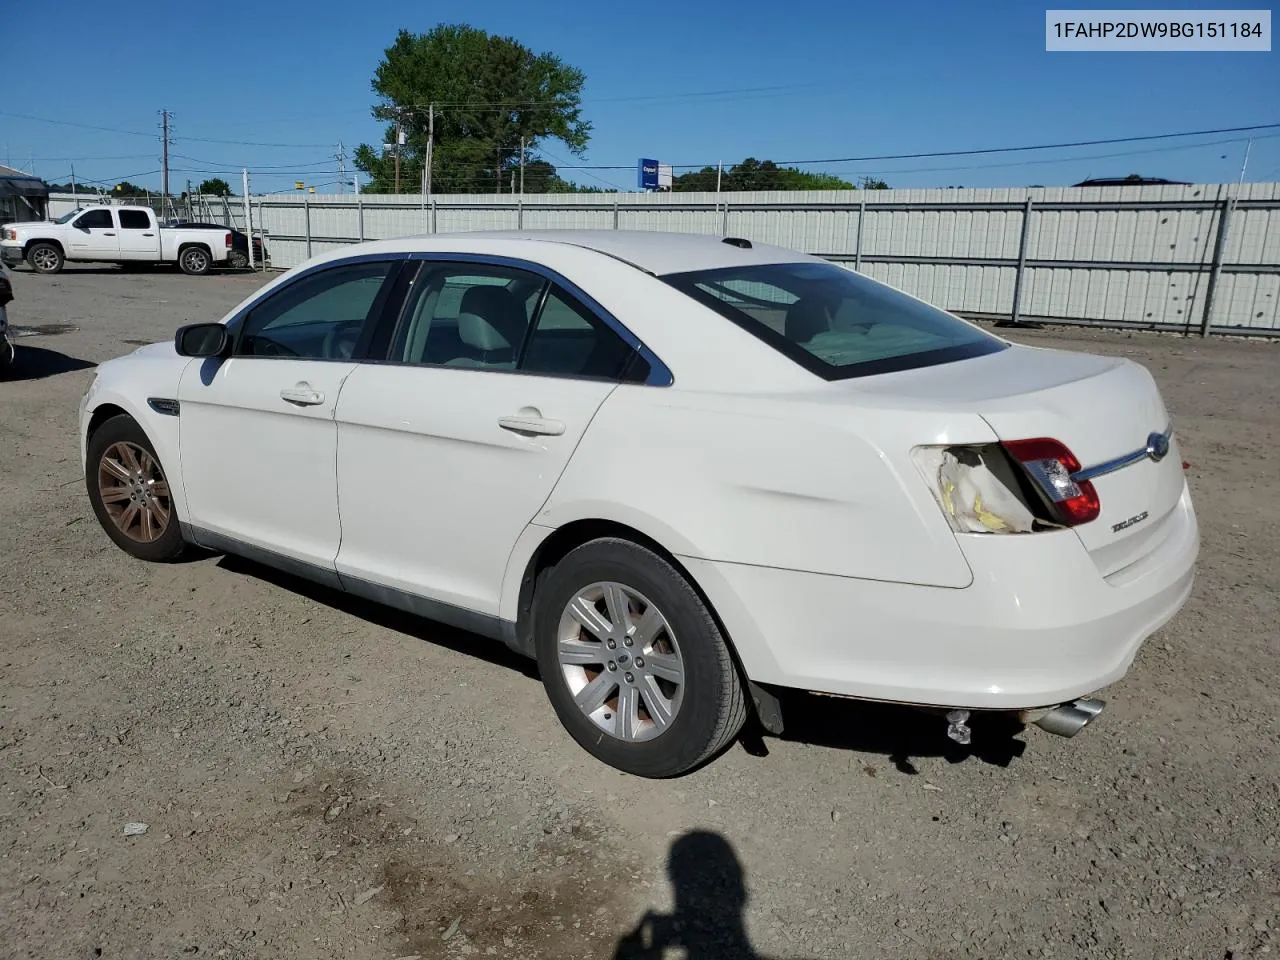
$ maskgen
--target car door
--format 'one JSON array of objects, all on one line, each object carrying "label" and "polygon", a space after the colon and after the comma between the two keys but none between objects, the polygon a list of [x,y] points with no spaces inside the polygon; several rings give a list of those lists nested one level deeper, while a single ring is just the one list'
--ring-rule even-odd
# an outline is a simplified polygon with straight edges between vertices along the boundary
[{"label": "car door", "polygon": [[72,229],[67,234],[67,258],[75,260],[113,260],[118,258],[120,249],[117,225],[111,208],[103,206],[89,209],[71,222]]},{"label": "car door", "polygon": [[563,286],[533,271],[509,265],[429,261],[419,265],[385,363],[364,365],[349,376],[338,405],[338,478],[343,537],[337,564],[339,575],[353,590],[368,582],[478,614],[496,616],[505,564],[518,537],[546,501],[593,416],[617,383],[636,369],[634,352],[611,327]]},{"label": "car door", "polygon": [[227,550],[237,544],[260,548],[332,575],[340,535],[335,474],[336,430],[334,415],[342,385],[354,370],[394,285],[389,280],[404,259],[364,257],[325,266],[302,274],[253,303],[231,322],[233,337],[232,356],[191,363],[185,370],[179,386],[181,465],[188,517],[200,542]]},{"label": "car door", "polygon": [[145,210],[129,209],[121,209],[116,211],[119,222],[119,259],[141,261],[153,261],[158,259],[160,241],[158,229],[152,215]]}]

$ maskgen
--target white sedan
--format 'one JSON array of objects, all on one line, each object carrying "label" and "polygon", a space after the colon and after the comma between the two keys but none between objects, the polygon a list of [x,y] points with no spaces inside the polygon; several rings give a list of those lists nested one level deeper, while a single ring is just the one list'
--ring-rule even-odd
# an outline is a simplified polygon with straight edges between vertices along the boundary
[{"label": "white sedan", "polygon": [[1129,360],[1015,345],[897,290],[818,258],[740,239],[654,233],[553,231],[453,235],[371,242],[317,257],[277,278],[217,322],[183,326],[174,339],[103,364],[81,405],[80,437],[88,494],[107,535],[136,558],[171,561],[189,546],[233,553],[501,641],[537,660],[550,702],[572,737],[600,760],[641,776],[672,776],[704,762],[733,739],[749,715],[779,731],[778,687],[918,705],[946,714],[952,738],[967,741],[971,711],[1003,711],[1069,736],[1102,709],[1089,695],[1124,675],[1143,640],[1179,611],[1193,585],[1198,530],[1169,416],[1150,374]]}]

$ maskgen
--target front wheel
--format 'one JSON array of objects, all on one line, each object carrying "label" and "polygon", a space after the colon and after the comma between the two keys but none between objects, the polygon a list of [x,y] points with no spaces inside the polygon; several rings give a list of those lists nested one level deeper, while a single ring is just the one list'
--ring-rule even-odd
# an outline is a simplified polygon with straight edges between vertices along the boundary
[{"label": "front wheel", "polygon": [[682,574],[658,554],[629,541],[609,538],[592,541],[573,550],[544,576],[534,599],[534,639],[539,668],[549,698],[561,722],[583,749],[613,767],[644,777],[667,777],[685,773],[718,752],[736,736],[747,716],[741,680],[726,641],[708,607]]},{"label": "front wheel", "polygon": [[55,244],[41,242],[32,245],[28,250],[26,258],[29,265],[35,272],[46,274],[58,274],[64,267],[64,257],[61,251]]},{"label": "front wheel", "polygon": [[94,513],[108,536],[120,547],[134,557],[153,562],[166,562],[176,559],[183,551],[184,545],[167,478],[150,441],[139,425],[128,415],[118,415],[103,423],[89,438],[86,461],[86,488]]},{"label": "front wheel", "polygon": [[209,272],[212,262],[209,252],[201,246],[190,246],[181,251],[179,257],[179,265],[183,272],[189,275],[203,275]]},{"label": "front wheel", "polygon": [[5,334],[0,333],[0,380],[8,379],[12,372],[15,365],[16,355],[16,350]]}]

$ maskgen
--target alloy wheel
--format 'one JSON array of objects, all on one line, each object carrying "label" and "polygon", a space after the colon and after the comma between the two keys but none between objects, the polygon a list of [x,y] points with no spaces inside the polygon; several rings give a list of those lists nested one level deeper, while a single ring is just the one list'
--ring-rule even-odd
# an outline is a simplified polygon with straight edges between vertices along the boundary
[{"label": "alloy wheel", "polygon": [[648,741],[667,731],[681,708],[685,686],[685,666],[675,634],[661,611],[638,591],[618,582],[596,582],[578,591],[562,611],[557,634],[557,655],[564,679],[577,707],[602,731],[626,742]]},{"label": "alloy wheel", "polygon": [[122,441],[111,445],[101,456],[98,467],[98,487],[103,506],[114,525],[125,537],[140,543],[149,543],[158,540],[167,530],[172,514],[172,503],[168,484],[158,462],[147,450],[135,443]]}]

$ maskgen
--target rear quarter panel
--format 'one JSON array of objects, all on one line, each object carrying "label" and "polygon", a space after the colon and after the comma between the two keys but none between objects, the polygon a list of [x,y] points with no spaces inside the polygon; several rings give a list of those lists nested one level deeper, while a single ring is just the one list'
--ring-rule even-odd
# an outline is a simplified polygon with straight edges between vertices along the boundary
[{"label": "rear quarter panel", "polygon": [[695,558],[897,582],[961,588],[972,582],[972,573],[933,495],[909,454],[913,444],[988,442],[994,437],[982,419],[971,415],[874,409],[785,397],[707,395],[643,386],[621,386],[606,400],[535,523],[554,528],[579,519],[608,519],[634,526],[677,554]]}]

